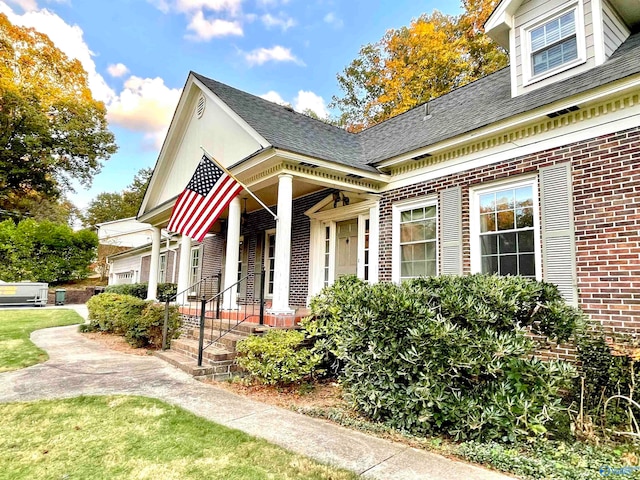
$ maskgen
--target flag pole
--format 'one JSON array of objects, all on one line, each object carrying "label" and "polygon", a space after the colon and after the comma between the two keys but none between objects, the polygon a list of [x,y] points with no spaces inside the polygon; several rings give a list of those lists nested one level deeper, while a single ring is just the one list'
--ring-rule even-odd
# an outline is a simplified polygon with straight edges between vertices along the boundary
[{"label": "flag pole", "polygon": [[266,206],[262,200],[261,200],[250,190],[240,181],[226,168],[214,159],[212,155],[202,146],[200,147],[204,154],[208,158],[212,161],[228,175],[244,188],[243,189],[249,193],[259,204],[273,216],[274,220],[278,220],[277,216],[270,208]]}]

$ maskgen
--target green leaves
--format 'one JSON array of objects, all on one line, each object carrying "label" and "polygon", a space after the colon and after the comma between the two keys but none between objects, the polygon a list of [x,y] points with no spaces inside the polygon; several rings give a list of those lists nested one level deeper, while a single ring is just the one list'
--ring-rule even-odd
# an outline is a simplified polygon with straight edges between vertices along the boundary
[{"label": "green leaves", "polygon": [[3,260],[0,264],[0,279],[7,281],[38,281],[50,283],[61,282],[72,279],[83,278],[87,275],[89,265],[94,258],[98,241],[95,233],[85,230],[75,232],[67,225],[44,221],[39,223],[32,220],[24,220],[16,225],[11,219],[0,223],[0,256]]},{"label": "green leaves", "polygon": [[358,410],[373,420],[382,421],[394,428],[420,435],[441,431],[459,439],[477,438],[513,441],[519,438],[544,434],[545,424],[560,407],[560,392],[574,375],[573,368],[562,362],[544,362],[533,358],[535,344],[527,334],[528,330],[539,331],[540,327],[557,338],[568,339],[581,317],[580,313],[565,305],[554,286],[518,277],[473,275],[423,278],[399,284],[381,283],[369,285],[353,277],[342,277],[311,301],[312,316],[302,326],[316,342],[314,351],[333,361],[352,402]]},{"label": "green leaves", "polygon": [[322,359],[321,355],[315,353],[301,345],[305,337],[304,333],[294,330],[271,330],[262,336],[251,336],[237,344],[237,363],[243,368],[255,379],[262,383],[271,385],[296,383],[301,381],[315,372]]}]

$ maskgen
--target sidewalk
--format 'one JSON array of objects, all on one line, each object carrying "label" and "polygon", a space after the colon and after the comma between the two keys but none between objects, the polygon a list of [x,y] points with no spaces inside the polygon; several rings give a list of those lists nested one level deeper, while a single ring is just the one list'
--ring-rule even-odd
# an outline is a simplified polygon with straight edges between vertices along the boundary
[{"label": "sidewalk", "polygon": [[[118,353],[84,338],[77,332],[77,326],[42,329],[31,334],[33,342],[48,352],[50,359],[45,363],[17,371],[0,374],[0,402],[27,401],[48,398],[63,398],[81,395],[100,395],[121,394],[153,397],[179,406],[209,420],[265,439],[293,451],[327,463],[352,470],[368,478],[383,479],[452,479],[505,480],[511,477],[400,444],[370,436],[273,406],[259,403],[198,381],[154,357],[143,357]],[[82,314],[84,310],[69,305]]]}]

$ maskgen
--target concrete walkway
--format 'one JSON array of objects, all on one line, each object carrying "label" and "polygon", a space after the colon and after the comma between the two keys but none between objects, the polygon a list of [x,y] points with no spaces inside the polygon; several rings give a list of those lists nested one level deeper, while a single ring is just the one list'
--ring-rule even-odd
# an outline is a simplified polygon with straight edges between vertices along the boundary
[{"label": "concrete walkway", "polygon": [[[118,353],[81,336],[76,325],[35,331],[31,337],[33,342],[49,354],[50,359],[45,363],[17,371],[0,374],[0,402],[26,401],[53,398],[65,398],[83,395],[104,395],[119,394],[148,396],[174,404],[212,421],[265,439],[290,450],[330,464],[349,469],[369,478],[386,479],[471,479],[498,480],[512,478],[485,469],[399,444],[346,429],[328,422],[304,416],[284,409],[254,401],[197,381],[179,370],[154,357],[143,357]],[[86,315],[86,310],[78,309],[79,313]]]}]

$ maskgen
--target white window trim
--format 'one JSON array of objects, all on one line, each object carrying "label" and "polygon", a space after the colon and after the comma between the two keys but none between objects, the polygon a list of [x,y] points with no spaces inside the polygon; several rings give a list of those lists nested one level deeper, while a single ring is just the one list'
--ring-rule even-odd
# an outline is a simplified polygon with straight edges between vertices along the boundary
[{"label": "white window trim", "polygon": [[[266,276],[264,286],[265,289],[264,293],[264,297],[268,299],[272,299],[274,295],[268,293],[270,277],[271,271],[270,273],[268,262],[269,257],[268,256],[269,247],[268,238],[270,234],[276,234],[276,240],[277,238],[277,234],[276,229],[269,229],[264,232],[264,240],[263,263]],[[275,284],[274,289],[275,291]]]},{"label": "white window trim", "polygon": [[542,280],[542,257],[541,234],[539,199],[538,179],[537,175],[500,180],[469,189],[470,219],[470,264],[472,273],[481,273],[482,270],[479,238],[480,234],[480,224],[479,201],[480,195],[510,188],[516,188],[524,186],[531,186],[533,194],[534,241],[534,251],[536,275],[536,280]]},{"label": "white window trim", "polygon": [[[527,86],[540,81],[577,66],[586,62],[586,42],[584,20],[584,10],[582,0],[568,5],[564,5],[552,11],[542,19],[536,19],[529,22],[520,27],[520,43],[522,52],[521,59],[521,63],[523,75],[523,86]],[[553,20],[572,10],[574,10],[576,31],[577,58],[570,62],[562,64],[555,68],[546,71],[538,75],[533,76],[532,59],[531,38],[530,34],[532,30]]]},{"label": "white window trim", "polygon": [[[193,285],[199,281],[201,276],[202,266],[202,253],[201,248],[199,245],[191,248],[190,255],[189,260],[190,258],[189,267],[189,286]],[[193,258],[194,251],[199,251],[198,260],[198,271],[196,275],[198,279],[194,281],[192,273],[193,273]],[[194,292],[189,292],[190,296],[196,293]]]},{"label": "white window trim", "polygon": [[404,211],[423,207],[432,206],[436,206],[436,238],[435,242],[436,254],[436,275],[440,274],[439,254],[440,244],[439,214],[438,201],[437,196],[429,196],[420,199],[396,203],[392,205],[392,281],[400,283],[400,269],[401,265],[400,256],[400,225],[401,213]]},{"label": "white window trim", "polygon": [[[168,256],[167,252],[166,252],[159,254],[158,263],[158,280],[157,278],[158,283],[166,283],[166,278],[168,262]],[[164,258],[164,269],[160,268],[163,263],[162,259]]]}]

